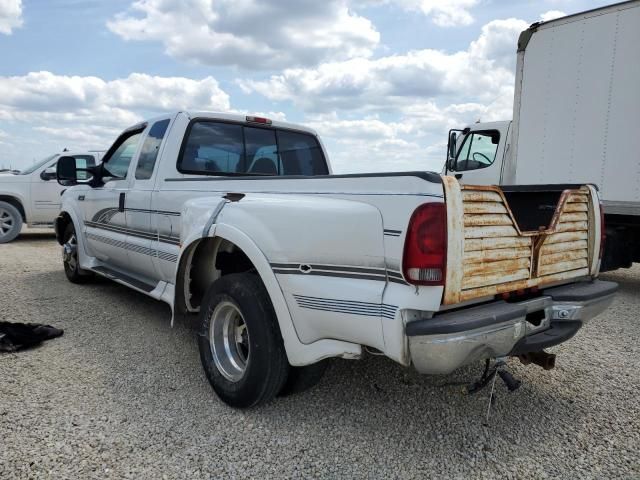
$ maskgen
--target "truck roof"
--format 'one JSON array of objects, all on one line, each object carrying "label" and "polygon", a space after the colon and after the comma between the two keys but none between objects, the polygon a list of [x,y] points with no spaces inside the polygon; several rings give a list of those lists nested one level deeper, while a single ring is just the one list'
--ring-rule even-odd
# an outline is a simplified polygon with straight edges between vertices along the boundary
[{"label": "truck roof", "polygon": [[148,123],[163,119],[168,118],[181,113],[192,119],[197,118],[202,118],[216,120],[222,120],[245,123],[252,124],[258,124],[261,122],[253,122],[247,119],[253,118],[258,119],[265,119],[269,121],[269,125],[273,127],[302,131],[317,136],[317,132],[313,129],[303,125],[272,119],[261,114],[237,113],[210,112],[204,111],[190,111],[179,111],[169,115],[164,115],[152,118],[146,121]]}]

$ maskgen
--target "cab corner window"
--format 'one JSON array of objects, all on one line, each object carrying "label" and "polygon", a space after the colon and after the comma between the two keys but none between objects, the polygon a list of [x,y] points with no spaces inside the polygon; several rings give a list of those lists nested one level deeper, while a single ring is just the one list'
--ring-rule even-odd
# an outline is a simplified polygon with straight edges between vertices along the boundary
[{"label": "cab corner window", "polygon": [[154,168],[159,152],[160,147],[170,121],[168,118],[154,123],[149,132],[142,146],[136,167],[135,176],[136,180],[143,180],[150,179],[153,173]]},{"label": "cab corner window", "polygon": [[106,178],[110,177],[114,179],[122,179],[126,178],[128,169],[132,159],[135,154],[142,132],[139,130],[130,133],[119,138],[111,149],[112,153],[108,154],[103,163],[104,173],[103,177]]},{"label": "cab corner window", "polygon": [[466,136],[456,158],[455,167],[455,171],[465,171],[485,168],[491,166],[495,160],[499,143],[500,135],[496,129],[488,131],[474,132]]}]

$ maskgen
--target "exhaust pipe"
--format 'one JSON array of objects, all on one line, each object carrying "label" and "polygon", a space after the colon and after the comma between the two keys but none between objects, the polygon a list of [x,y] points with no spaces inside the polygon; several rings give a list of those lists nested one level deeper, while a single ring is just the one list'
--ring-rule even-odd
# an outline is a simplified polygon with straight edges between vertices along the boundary
[{"label": "exhaust pipe", "polygon": [[550,354],[542,350],[543,351],[525,353],[518,356],[522,364],[527,365],[533,363],[541,367],[545,370],[550,370],[556,367],[555,366],[556,354]]}]

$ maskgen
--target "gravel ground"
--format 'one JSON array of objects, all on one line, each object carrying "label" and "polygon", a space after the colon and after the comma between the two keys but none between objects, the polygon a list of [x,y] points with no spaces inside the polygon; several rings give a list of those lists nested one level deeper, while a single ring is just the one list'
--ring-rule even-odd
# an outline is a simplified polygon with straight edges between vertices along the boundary
[{"label": "gravel ground", "polygon": [[488,391],[470,397],[462,394],[462,384],[474,381],[481,371],[481,365],[463,369],[448,377],[422,377],[383,358],[369,357],[360,362],[336,360],[319,386],[307,393],[283,399],[250,411],[236,411],[222,404],[211,390],[201,369],[193,332],[182,325],[171,328],[169,307],[108,281],[81,287],[66,282],[57,247],[51,235],[30,234],[0,248],[0,320],[49,323],[65,329],[65,335],[30,351],[0,356],[0,478],[250,478],[317,477],[330,478],[640,478],[640,322],[640,267],[602,276],[620,282],[622,288],[612,308],[583,329],[573,341],[554,349],[558,354],[557,369],[548,372],[510,360],[511,370],[524,386],[510,395],[502,385],[497,386],[497,401],[489,426],[483,426]]}]

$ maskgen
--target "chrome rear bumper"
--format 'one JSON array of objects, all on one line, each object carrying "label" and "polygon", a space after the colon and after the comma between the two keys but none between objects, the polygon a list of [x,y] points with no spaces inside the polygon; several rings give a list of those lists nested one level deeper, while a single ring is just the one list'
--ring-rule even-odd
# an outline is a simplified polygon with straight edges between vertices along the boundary
[{"label": "chrome rear bumper", "polygon": [[611,304],[618,286],[615,282],[595,281],[583,282],[547,289],[537,298],[515,303],[497,301],[483,305],[440,314],[428,319],[412,321],[405,326],[412,363],[419,372],[427,374],[446,374],[464,365],[483,359],[532,352],[561,343],[571,338],[583,324],[603,311]]}]

